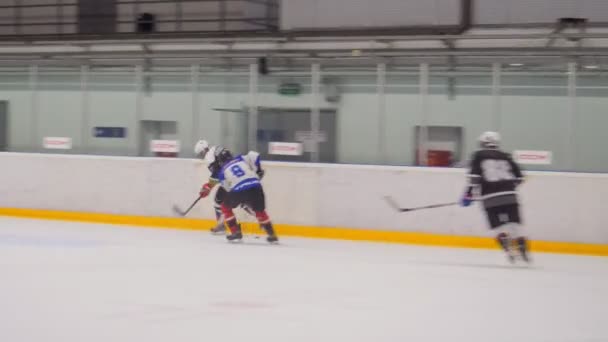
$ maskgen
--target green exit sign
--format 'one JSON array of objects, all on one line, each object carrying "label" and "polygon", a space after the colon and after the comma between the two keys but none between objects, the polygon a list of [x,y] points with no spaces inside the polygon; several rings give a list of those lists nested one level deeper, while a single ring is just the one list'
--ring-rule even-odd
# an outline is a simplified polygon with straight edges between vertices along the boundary
[{"label": "green exit sign", "polygon": [[300,94],[301,94],[302,88],[301,84],[295,83],[284,83],[279,86],[278,93],[282,95],[292,96],[296,96]]}]

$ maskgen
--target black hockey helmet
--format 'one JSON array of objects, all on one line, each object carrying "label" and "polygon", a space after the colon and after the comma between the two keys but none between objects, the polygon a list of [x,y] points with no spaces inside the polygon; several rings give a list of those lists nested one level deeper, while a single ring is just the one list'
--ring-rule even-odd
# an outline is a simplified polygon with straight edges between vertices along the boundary
[{"label": "black hockey helmet", "polygon": [[224,165],[233,159],[233,156],[231,152],[227,149],[221,147],[216,149],[215,154],[215,159],[220,166]]}]

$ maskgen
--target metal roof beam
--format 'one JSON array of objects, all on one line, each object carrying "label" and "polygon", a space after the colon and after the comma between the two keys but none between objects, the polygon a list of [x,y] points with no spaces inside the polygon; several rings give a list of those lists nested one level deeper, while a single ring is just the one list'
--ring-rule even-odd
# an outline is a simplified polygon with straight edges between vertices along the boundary
[{"label": "metal roof beam", "polygon": [[249,49],[241,50],[228,47],[205,50],[196,49],[170,50],[157,50],[150,48],[146,50],[114,51],[95,50],[90,47],[78,47],[65,51],[55,50],[29,51],[0,51],[0,57],[41,55],[39,56],[76,56],[83,58],[101,56],[124,57],[159,58],[166,56],[181,56],[192,55],[200,58],[217,56],[218,55],[230,57],[249,56],[260,56],[261,52],[270,57],[279,57],[284,56],[293,57],[315,54],[320,58],[339,57],[366,58],[378,57],[437,56],[474,57],[472,56],[505,57],[513,56],[522,57],[551,57],[574,56],[588,56],[607,55],[608,47],[602,48],[593,47],[585,48],[521,48],[517,49],[508,47],[487,49],[477,48],[435,49],[392,49],[382,48],[366,50],[367,54],[360,56],[352,56],[352,49],[321,49],[317,50],[287,49],[268,50],[264,49],[256,50]]},{"label": "metal roof beam", "polygon": [[55,45],[76,44],[129,44],[145,42],[173,44],[179,44],[209,42],[246,42],[251,41],[274,42],[286,41],[303,42],[327,42],[378,41],[441,41],[445,40],[456,41],[479,40],[509,40],[568,39],[572,40],[583,39],[608,39],[608,32],[602,33],[562,33],[558,34],[546,33],[526,33],[472,34],[454,35],[450,34],[438,35],[377,35],[365,34],[367,31],[358,31],[349,36],[332,35],[331,31],[324,34],[311,32],[307,34],[295,32],[271,33],[263,31],[235,31],[228,34],[217,33],[209,34],[202,34],[198,32],[187,32],[176,34],[150,33],[144,39],[141,35],[128,33],[113,35],[82,35],[71,37],[67,35],[58,36],[54,35],[46,36],[36,35],[0,36],[0,44],[4,45],[11,44]]}]

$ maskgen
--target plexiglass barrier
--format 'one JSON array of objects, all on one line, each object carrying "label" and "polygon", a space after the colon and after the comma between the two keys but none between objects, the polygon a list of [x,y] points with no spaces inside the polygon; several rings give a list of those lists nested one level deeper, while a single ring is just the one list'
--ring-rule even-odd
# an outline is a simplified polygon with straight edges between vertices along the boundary
[{"label": "plexiglass barrier", "polygon": [[259,75],[257,66],[224,72],[203,71],[198,65],[180,68],[146,70],[141,67],[117,68],[91,68],[87,66],[60,69],[33,65],[21,68],[0,69],[0,148],[5,151],[81,154],[172,157],[193,158],[193,146],[199,138],[227,147],[239,153],[252,149],[260,151],[265,159],[308,162],[451,167],[466,166],[468,156],[478,148],[477,138],[482,132],[490,130],[501,132],[503,149],[514,153],[526,169],[592,172],[608,172],[608,158],[603,150],[604,127],[608,127],[608,78],[599,71],[582,69],[573,63],[563,65],[563,71],[533,72],[496,64],[472,71],[451,70],[424,64],[405,70],[397,70],[382,64],[363,70],[331,70],[318,63],[305,70],[274,72],[268,75]]}]

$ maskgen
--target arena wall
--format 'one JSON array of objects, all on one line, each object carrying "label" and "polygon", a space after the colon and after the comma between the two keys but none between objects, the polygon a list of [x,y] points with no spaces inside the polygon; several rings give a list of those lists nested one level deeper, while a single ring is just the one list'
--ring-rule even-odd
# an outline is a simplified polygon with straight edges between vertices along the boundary
[{"label": "arena wall", "polygon": [[[397,213],[385,203],[382,196],[391,195],[404,207],[457,201],[466,185],[464,169],[424,168],[287,163],[266,162],[267,173],[264,182],[270,214],[279,231],[289,235],[448,245],[467,247],[492,247],[490,235],[480,207],[462,208],[458,206],[405,213]],[[167,227],[203,229],[212,225],[212,198],[202,201],[192,212],[189,219],[175,218],[171,208],[175,204],[185,207],[198,195],[198,189],[209,175],[204,164],[198,160],[10,153],[1,153],[0,215],[66,219]],[[608,192],[608,174],[527,172],[525,184],[520,187],[526,231],[533,240],[581,245],[573,250],[581,252],[582,244],[595,244],[590,248],[608,253],[608,230],[605,226],[608,216],[602,197]]]}]

